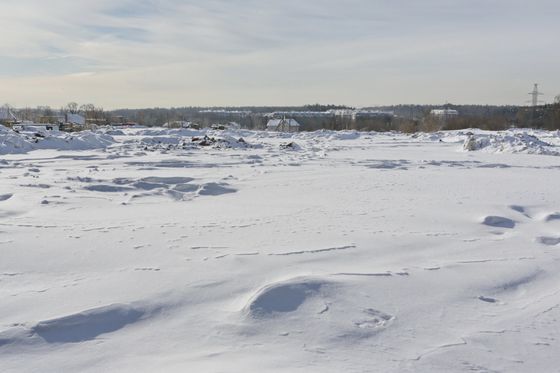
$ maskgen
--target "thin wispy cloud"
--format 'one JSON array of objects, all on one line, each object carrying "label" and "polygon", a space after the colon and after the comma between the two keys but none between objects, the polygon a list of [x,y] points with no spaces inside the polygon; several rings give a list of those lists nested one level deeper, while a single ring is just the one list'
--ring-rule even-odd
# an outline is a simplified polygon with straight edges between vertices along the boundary
[{"label": "thin wispy cloud", "polygon": [[553,95],[560,91],[560,78],[556,71],[560,53],[555,46],[560,38],[560,4],[556,1],[449,1],[321,0],[295,1],[245,0],[231,1],[217,0],[197,1],[157,0],[52,0],[5,0],[0,3],[0,19],[5,35],[0,41],[0,97],[13,105],[62,104],[68,101],[94,102],[108,108],[121,107],[197,105],[298,104],[318,101],[365,105],[411,102],[523,103],[525,91],[537,80]]}]

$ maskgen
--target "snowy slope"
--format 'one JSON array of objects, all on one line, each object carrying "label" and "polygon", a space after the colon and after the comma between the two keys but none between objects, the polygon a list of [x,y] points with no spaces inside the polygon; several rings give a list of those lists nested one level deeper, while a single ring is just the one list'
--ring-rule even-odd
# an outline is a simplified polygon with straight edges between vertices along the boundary
[{"label": "snowy slope", "polygon": [[[560,364],[560,210],[560,157],[502,147],[508,151],[464,150],[463,143],[471,137],[492,137],[491,144],[511,140],[506,134],[460,131],[415,135],[323,131],[291,135],[248,131],[226,132],[150,129],[133,129],[87,134],[94,146],[70,150],[53,139],[44,146],[32,145],[16,154],[6,151],[0,160],[0,287],[3,301],[0,310],[0,367],[2,372],[188,372],[460,372],[465,371],[556,372]],[[510,131],[536,135],[552,151],[560,144],[558,132]]]}]

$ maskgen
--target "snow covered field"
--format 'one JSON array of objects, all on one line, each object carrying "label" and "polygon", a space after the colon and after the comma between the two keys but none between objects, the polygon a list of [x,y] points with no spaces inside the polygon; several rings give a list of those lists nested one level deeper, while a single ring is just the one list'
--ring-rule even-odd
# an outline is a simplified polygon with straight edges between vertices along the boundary
[{"label": "snow covered field", "polygon": [[243,131],[221,133],[189,130],[135,129],[40,137],[0,130],[0,372],[13,372],[560,372],[560,133],[515,130],[499,133],[476,131],[470,141],[468,131],[413,135],[323,131],[288,135]]}]

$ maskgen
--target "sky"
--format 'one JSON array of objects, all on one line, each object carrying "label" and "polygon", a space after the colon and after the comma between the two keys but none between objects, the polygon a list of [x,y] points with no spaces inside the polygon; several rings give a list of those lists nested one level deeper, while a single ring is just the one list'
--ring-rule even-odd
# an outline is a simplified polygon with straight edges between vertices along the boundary
[{"label": "sky", "polygon": [[526,104],[534,83],[539,83],[546,102],[551,102],[560,92],[560,0],[550,0],[281,0],[0,0],[0,102],[17,107],[48,105],[57,108],[69,102],[90,103],[109,109],[125,108],[196,106],[297,105],[317,103],[362,106],[401,104]]}]

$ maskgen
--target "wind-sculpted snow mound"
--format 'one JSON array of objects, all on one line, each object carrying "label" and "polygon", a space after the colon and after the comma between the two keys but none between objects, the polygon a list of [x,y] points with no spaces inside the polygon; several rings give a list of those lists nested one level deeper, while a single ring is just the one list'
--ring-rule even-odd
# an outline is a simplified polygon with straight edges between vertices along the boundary
[{"label": "wind-sculpted snow mound", "polygon": [[74,150],[80,150],[103,149],[115,143],[113,137],[106,134],[90,131],[86,131],[75,133],[66,133],[57,131],[38,133],[26,132],[22,133],[18,133],[4,127],[0,127],[0,154],[16,154],[28,152],[32,150],[41,149]]},{"label": "wind-sculpted snow mound", "polygon": [[298,310],[304,303],[308,302],[319,294],[322,287],[326,285],[324,281],[305,279],[297,279],[299,280],[270,285],[260,290],[248,305],[247,310],[250,315],[257,318],[266,318],[292,312]]},{"label": "wind-sculpted snow mound", "polygon": [[94,340],[119,331],[151,317],[158,313],[161,307],[157,306],[137,302],[130,304],[113,304],[85,310],[80,312],[39,322],[32,326],[27,323],[19,323],[6,330],[0,331],[0,347],[42,343],[54,344],[81,343]]},{"label": "wind-sculpted snow mound", "polygon": [[[304,343],[309,341],[308,336],[313,335],[312,339],[332,348],[340,348],[340,341],[352,344],[374,338],[391,326],[396,317],[377,308],[377,304],[371,304],[372,300],[371,294],[363,298],[364,283],[345,280],[334,281],[325,277],[297,277],[284,281],[271,283],[258,290],[244,307],[245,325],[245,333],[264,336],[279,335],[292,338],[293,342]],[[368,274],[358,274],[357,276],[368,276]],[[339,274],[346,277],[351,274]],[[382,303],[378,298],[377,302]]]},{"label": "wind-sculpted snow mound", "polygon": [[551,155],[560,156],[560,149],[556,146],[550,144],[541,140],[536,136],[523,132],[517,133],[505,132],[507,133],[485,134],[477,134],[469,136],[464,143],[462,148],[466,151],[481,151],[493,153],[521,153],[530,154]]},{"label": "wind-sculpted snow mound", "polygon": [[91,340],[101,335],[119,330],[129,324],[135,323],[145,315],[146,311],[142,309],[136,309],[129,305],[119,304],[112,305],[84,311],[80,313],[40,322],[32,328],[32,331],[49,343],[73,343]]}]

